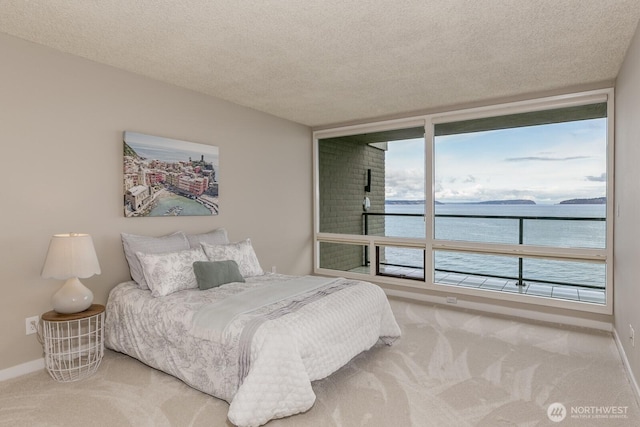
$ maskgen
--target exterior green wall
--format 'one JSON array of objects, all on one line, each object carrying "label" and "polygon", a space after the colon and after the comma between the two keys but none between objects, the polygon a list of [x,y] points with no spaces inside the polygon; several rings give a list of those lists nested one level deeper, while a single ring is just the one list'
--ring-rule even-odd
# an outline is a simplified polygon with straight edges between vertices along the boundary
[{"label": "exterior green wall", "polygon": [[[385,151],[358,141],[356,137],[344,137],[319,140],[320,232],[364,235],[363,201],[365,196],[370,199],[371,205],[369,212],[385,212]],[[320,267],[346,271],[363,265],[365,257],[363,246],[337,244],[322,244],[320,251]],[[369,217],[369,234],[384,235],[384,216]],[[370,192],[365,192],[367,169],[371,169],[371,185]]]}]

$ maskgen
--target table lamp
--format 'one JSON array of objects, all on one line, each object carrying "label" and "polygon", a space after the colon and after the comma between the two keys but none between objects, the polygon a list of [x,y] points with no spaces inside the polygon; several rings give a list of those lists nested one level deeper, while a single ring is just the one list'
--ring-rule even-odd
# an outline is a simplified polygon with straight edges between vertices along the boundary
[{"label": "table lamp", "polygon": [[59,291],[55,293],[52,299],[52,305],[56,312],[66,314],[81,312],[89,308],[93,301],[93,293],[80,282],[79,278],[88,278],[101,272],[91,236],[88,234],[70,233],[68,234],[57,234],[52,236],[42,274],[43,278],[67,279],[65,283]]}]

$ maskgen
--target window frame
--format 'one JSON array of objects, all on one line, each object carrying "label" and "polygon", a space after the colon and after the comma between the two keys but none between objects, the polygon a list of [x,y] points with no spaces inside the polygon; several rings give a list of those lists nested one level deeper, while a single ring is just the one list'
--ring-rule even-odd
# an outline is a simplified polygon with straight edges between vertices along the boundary
[{"label": "window frame", "polygon": [[[511,301],[525,304],[560,308],[586,312],[611,315],[613,311],[614,282],[613,277],[613,237],[615,204],[614,193],[614,89],[608,88],[596,90],[520,101],[410,117],[402,119],[384,121],[313,131],[313,235],[314,255],[313,270],[315,274],[338,276],[371,281],[383,285],[394,285],[433,292],[438,294],[465,295],[499,301]],[[433,209],[426,208],[433,206],[435,187],[434,146],[435,125],[445,123],[600,103],[607,102],[606,185],[606,237],[605,249],[577,248],[563,248],[543,246],[521,246],[490,243],[437,240],[433,238],[435,225]],[[422,238],[398,238],[394,237],[350,235],[319,232],[319,194],[318,157],[319,139],[379,131],[399,129],[424,125],[425,133],[425,210],[426,236]],[[437,250],[445,250],[565,260],[580,260],[604,263],[606,270],[605,304],[599,304],[528,295],[523,295],[480,289],[466,288],[434,283],[433,253]],[[319,242],[349,243],[369,246],[370,264],[375,265],[376,246],[394,246],[425,250],[425,281],[376,275],[375,269],[371,268],[368,274],[347,272],[319,268]]]}]

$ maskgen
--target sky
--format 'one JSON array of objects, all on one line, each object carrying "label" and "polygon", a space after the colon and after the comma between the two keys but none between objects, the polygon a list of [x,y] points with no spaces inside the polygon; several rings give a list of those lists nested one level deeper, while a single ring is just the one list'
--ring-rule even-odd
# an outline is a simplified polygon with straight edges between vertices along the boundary
[{"label": "sky", "polygon": [[[434,145],[436,170],[434,184],[435,200],[452,203],[513,199],[528,199],[540,204],[555,204],[568,199],[602,197],[606,195],[606,118],[570,122],[436,137]],[[422,139],[389,142],[386,154],[386,199],[391,200],[424,200],[424,143]]]},{"label": "sky", "polygon": [[190,156],[194,160],[200,160],[201,156],[204,155],[204,161],[212,163],[216,170],[219,163],[219,154],[218,147],[210,145],[178,140],[131,132],[125,132],[124,138],[125,142],[141,156],[146,157],[150,159],[171,162],[188,161]]}]

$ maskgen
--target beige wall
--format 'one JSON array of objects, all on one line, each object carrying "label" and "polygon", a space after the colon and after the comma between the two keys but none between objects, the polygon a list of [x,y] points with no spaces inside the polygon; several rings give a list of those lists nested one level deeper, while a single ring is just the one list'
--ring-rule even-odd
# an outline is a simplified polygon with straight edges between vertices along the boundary
[{"label": "beige wall", "polygon": [[[615,327],[636,380],[640,380],[640,162],[640,27],[636,32],[616,82],[615,169],[615,200],[619,213],[615,221],[614,249],[615,253],[614,274],[615,283],[614,306],[614,315]],[[629,337],[629,324],[635,329],[635,347],[631,345]]]},{"label": "beige wall", "polygon": [[[312,271],[311,133],[309,128],[213,98],[144,78],[0,34],[2,62],[0,69],[0,142],[2,146],[0,201],[1,205],[0,270],[2,274],[0,305],[0,370],[41,358],[42,350],[34,335],[25,336],[25,318],[50,310],[50,297],[61,285],[61,281],[41,278],[40,274],[51,234],[72,231],[90,233],[93,237],[103,274],[82,281],[94,292],[96,302],[105,303],[110,289],[119,282],[129,278],[120,240],[120,232],[150,235],[161,235],[181,229],[190,232],[203,232],[219,227],[226,227],[232,240],[251,237],[263,268],[270,270],[274,264],[283,273],[306,274]],[[215,145],[220,147],[220,194],[221,214],[216,217],[153,218],[124,218],[122,212],[122,134],[125,130]]]}]

